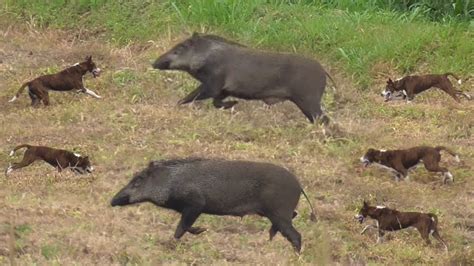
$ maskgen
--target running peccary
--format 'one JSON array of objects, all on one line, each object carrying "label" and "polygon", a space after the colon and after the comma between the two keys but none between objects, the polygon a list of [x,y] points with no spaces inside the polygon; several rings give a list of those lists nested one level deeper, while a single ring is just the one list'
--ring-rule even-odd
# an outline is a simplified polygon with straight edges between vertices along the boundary
[{"label": "running peccary", "polygon": [[[181,219],[173,236],[177,239],[181,238],[185,232],[196,234],[202,233],[206,230],[192,225],[201,214],[241,216],[255,214],[268,218],[272,224],[270,231],[270,241],[278,231],[289,240],[298,253],[301,249],[301,234],[292,226],[292,220],[296,215],[295,209],[302,194],[308,199],[297,179],[293,174],[281,167],[272,164],[243,161],[231,161],[196,158],[189,158],[180,160],[152,161],[147,168],[135,175],[128,185],[115,195],[111,202],[111,206],[120,206],[144,202],[150,202],[158,206],[174,210],[181,213]],[[309,201],[311,208],[311,220],[315,221],[316,217]]]}]

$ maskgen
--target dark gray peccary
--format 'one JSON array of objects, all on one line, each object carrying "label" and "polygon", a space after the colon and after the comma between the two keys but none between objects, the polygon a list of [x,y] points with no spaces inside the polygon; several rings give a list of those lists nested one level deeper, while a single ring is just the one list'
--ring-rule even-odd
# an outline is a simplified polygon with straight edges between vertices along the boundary
[{"label": "dark gray peccary", "polygon": [[301,251],[301,236],[292,225],[292,218],[296,216],[295,210],[301,193],[306,197],[311,208],[311,220],[316,220],[313,208],[295,176],[284,168],[272,164],[242,161],[231,161],[196,158],[189,158],[180,160],[152,161],[147,168],[136,174],[127,186],[115,195],[111,202],[111,206],[120,206],[144,202],[150,202],[158,206],[174,210],[182,214],[174,235],[177,240],[186,232],[198,235],[207,229],[192,226],[200,214],[229,215],[242,217],[249,214],[256,214],[269,218],[272,224],[270,232],[270,241],[277,232],[281,232],[292,244],[297,251]]},{"label": "dark gray peccary", "polygon": [[329,122],[328,117],[323,114],[320,103],[326,84],[326,76],[333,80],[317,61],[290,54],[283,54],[257,51],[215,35],[202,35],[195,33],[191,37],[176,45],[169,51],[159,57],[153,64],[154,68],[162,70],[184,70],[202,83],[197,88],[177,103],[184,104],[197,100],[213,98],[214,107],[227,109],[233,107],[238,101],[222,101],[229,96],[250,100],[261,100],[270,105],[282,101],[289,100],[296,104],[312,124],[319,117],[324,124]]}]

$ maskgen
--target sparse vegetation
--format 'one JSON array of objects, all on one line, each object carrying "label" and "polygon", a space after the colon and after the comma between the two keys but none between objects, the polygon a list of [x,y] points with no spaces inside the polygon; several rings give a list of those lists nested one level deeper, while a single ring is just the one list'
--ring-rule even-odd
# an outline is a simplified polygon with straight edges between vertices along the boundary
[{"label": "sparse vegetation", "polygon": [[[457,1],[441,13],[432,12],[421,5],[409,5],[412,1],[213,1],[109,1],[101,0],[61,1],[5,1],[0,4],[0,110],[0,167],[20,158],[8,158],[9,149],[20,143],[40,144],[68,149],[90,155],[97,169],[93,176],[76,176],[66,172],[60,175],[47,165],[39,163],[0,179],[0,265],[13,259],[18,264],[161,264],[165,263],[322,264],[336,263],[405,264],[472,264],[474,172],[474,101],[457,104],[445,94],[433,90],[420,95],[409,106],[403,102],[383,103],[379,94],[387,76],[396,77],[410,73],[454,71],[466,80],[472,74],[474,50],[471,1]],[[170,240],[179,217],[174,213],[145,204],[123,209],[111,209],[109,200],[150,159],[192,156],[267,161],[286,166],[297,174],[315,206],[319,220],[316,224],[309,222],[309,210],[301,198],[295,225],[303,236],[303,252],[299,258],[280,235],[268,243],[269,222],[256,216],[241,218],[202,216],[196,223],[210,229],[201,236],[185,235],[178,244]],[[319,59],[337,81],[339,98],[338,102],[329,88],[323,103],[342,131],[324,136],[321,127],[309,124],[293,104],[285,103],[266,108],[259,102],[240,102],[235,113],[215,109],[206,102],[177,107],[176,101],[197,85],[183,73],[151,71],[150,62],[193,29],[227,36],[253,47],[271,50],[301,53]],[[460,154],[462,162],[458,164],[449,156],[443,156],[442,164],[448,165],[457,180],[453,185],[441,185],[441,178],[421,168],[411,175],[411,181],[397,183],[383,170],[362,167],[357,160],[369,147],[386,148],[408,147],[421,144],[449,146]],[[360,235],[361,226],[352,219],[363,199],[403,210],[430,211],[438,214],[441,234],[451,248],[447,255],[438,244],[428,247],[423,245],[418,233],[405,231],[388,235],[387,242],[376,246],[374,234]],[[25,93],[15,104],[6,104],[22,82],[41,74],[52,73],[83,59],[90,53],[105,72],[98,79],[86,78],[86,86],[104,96],[102,100],[72,93],[51,93],[52,106],[33,110]],[[473,79],[468,79],[460,88],[473,93]],[[402,7],[394,3],[409,3]]]}]

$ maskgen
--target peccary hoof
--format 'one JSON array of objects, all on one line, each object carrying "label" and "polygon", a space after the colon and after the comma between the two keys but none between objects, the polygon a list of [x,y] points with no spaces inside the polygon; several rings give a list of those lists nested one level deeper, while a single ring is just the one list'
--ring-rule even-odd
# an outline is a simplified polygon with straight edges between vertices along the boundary
[{"label": "peccary hoof", "polygon": [[319,116],[319,123],[325,126],[328,126],[330,122],[330,121],[329,117],[323,114],[320,118]]},{"label": "peccary hoof", "polygon": [[224,101],[222,105],[224,109],[229,109],[233,107],[239,102],[237,101],[226,101],[225,103]]},{"label": "peccary hoof", "polygon": [[277,232],[278,232],[274,226],[272,226],[269,231],[269,241],[272,241]]},{"label": "peccary hoof", "polygon": [[196,227],[192,227],[187,230],[187,231],[192,234],[197,235],[202,233],[208,230],[206,228]]}]

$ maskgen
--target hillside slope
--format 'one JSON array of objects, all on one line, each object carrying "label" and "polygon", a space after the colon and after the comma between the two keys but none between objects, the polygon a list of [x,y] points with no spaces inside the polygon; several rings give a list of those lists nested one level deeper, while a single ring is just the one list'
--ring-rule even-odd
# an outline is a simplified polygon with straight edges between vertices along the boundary
[{"label": "hillside slope", "polygon": [[[319,58],[333,75],[343,100],[337,105],[331,92],[323,99],[329,112],[342,130],[338,134],[324,136],[322,128],[307,123],[300,111],[289,102],[267,108],[260,102],[240,101],[234,113],[213,108],[208,101],[188,106],[176,106],[176,101],[197,85],[186,74],[172,72],[158,72],[150,68],[150,62],[185,35],[178,35],[172,38],[165,34],[153,41],[126,45],[111,44],[102,36],[82,35],[79,30],[40,29],[27,24],[2,21],[0,32],[0,166],[5,167],[11,162],[21,160],[21,151],[13,158],[8,157],[9,150],[19,144],[26,143],[65,148],[90,155],[98,170],[91,176],[76,176],[70,173],[59,174],[42,162],[13,173],[7,177],[0,175],[0,265],[13,260],[18,264],[113,264],[204,263],[286,264],[290,263],[327,264],[331,262],[345,263],[408,264],[415,263],[468,264],[473,262],[474,222],[474,101],[458,104],[444,94],[433,90],[418,96],[412,104],[402,102],[384,103],[379,95],[385,77],[372,75],[371,86],[364,90],[359,89],[351,75],[325,57]],[[269,221],[252,215],[244,218],[203,216],[196,223],[210,230],[198,236],[186,234],[178,244],[171,240],[179,216],[175,213],[146,204],[124,208],[110,208],[109,200],[133,174],[145,166],[150,159],[195,156],[266,161],[286,166],[296,172],[315,207],[319,220],[316,224],[309,221],[309,209],[304,199],[300,200],[295,226],[303,235],[303,252],[298,258],[289,244],[280,234],[272,242],[268,241]],[[462,162],[457,164],[450,156],[443,155],[442,164],[452,170],[456,180],[455,184],[443,185],[440,176],[431,174],[420,168],[413,173],[409,182],[395,182],[387,172],[376,168],[363,168],[357,160],[369,147],[390,149],[408,147],[421,144],[449,146],[460,154]],[[447,255],[438,243],[429,247],[424,245],[418,233],[411,230],[389,234],[385,243],[377,245],[374,231],[362,236],[358,233],[363,228],[353,218],[364,199],[402,210],[429,211],[438,214],[441,234],[451,247]],[[52,73],[81,60],[90,53],[104,72],[101,77],[94,79],[87,75],[85,85],[105,97],[100,100],[72,93],[51,93],[52,105],[47,108],[32,109],[26,92],[13,104],[6,103],[23,82],[41,74]],[[474,81],[470,79],[462,85],[463,89],[472,91]],[[379,70],[389,72],[389,68],[381,64]]]}]

